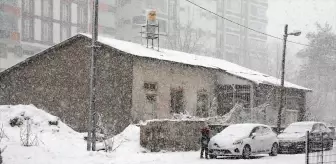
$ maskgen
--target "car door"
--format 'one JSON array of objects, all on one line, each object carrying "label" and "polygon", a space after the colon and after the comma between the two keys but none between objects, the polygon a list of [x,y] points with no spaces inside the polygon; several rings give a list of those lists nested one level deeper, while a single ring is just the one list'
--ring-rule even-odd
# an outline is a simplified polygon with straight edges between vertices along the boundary
[{"label": "car door", "polygon": [[[252,153],[257,154],[255,153],[260,153],[263,148],[262,144],[263,139],[262,132],[262,127],[260,126],[258,126],[254,128],[251,132],[251,138],[252,137],[251,141],[250,146],[251,144],[251,149]],[[256,134],[255,135],[253,138],[252,135],[252,134]]]},{"label": "car door", "polygon": [[270,152],[273,144],[274,142],[275,137],[276,139],[276,134],[272,132],[272,131],[269,127],[263,126],[263,132],[262,130],[263,134],[263,152]]}]

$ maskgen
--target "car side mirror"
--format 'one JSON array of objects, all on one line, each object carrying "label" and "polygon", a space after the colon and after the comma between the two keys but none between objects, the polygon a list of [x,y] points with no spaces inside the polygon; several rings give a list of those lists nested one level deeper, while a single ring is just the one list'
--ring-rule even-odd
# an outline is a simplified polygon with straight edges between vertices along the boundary
[{"label": "car side mirror", "polygon": [[251,136],[252,140],[253,139],[256,137],[256,133],[252,133]]}]

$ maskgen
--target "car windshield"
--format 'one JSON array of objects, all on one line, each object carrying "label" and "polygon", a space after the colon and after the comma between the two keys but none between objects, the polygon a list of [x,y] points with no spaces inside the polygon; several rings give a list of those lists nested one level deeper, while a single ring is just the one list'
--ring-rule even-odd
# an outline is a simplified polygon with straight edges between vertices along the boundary
[{"label": "car windshield", "polygon": [[247,136],[251,133],[252,129],[256,126],[254,126],[250,124],[234,124],[236,125],[231,125],[229,126],[219,133],[219,135],[227,135],[240,137]]},{"label": "car windshield", "polygon": [[307,131],[311,131],[312,127],[312,125],[289,125],[284,131],[284,133],[305,133]]}]

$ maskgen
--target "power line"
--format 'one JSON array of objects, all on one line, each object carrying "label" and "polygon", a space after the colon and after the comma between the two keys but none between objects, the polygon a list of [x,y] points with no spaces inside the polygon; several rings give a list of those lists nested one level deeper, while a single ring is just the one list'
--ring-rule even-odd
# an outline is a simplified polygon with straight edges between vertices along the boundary
[{"label": "power line", "polygon": [[[188,2],[206,11],[223,19],[237,25],[245,28],[260,34],[268,36],[272,38],[279,39],[279,40],[283,40],[284,39],[270,34],[267,34],[267,33],[256,30],[249,27],[233,21],[223,16],[219,15],[218,14],[203,7],[189,0],[185,0]],[[306,44],[293,41],[287,40],[287,42],[288,42],[300,45],[309,47],[313,47],[313,46]],[[335,51],[336,51],[336,50],[332,50]]]}]

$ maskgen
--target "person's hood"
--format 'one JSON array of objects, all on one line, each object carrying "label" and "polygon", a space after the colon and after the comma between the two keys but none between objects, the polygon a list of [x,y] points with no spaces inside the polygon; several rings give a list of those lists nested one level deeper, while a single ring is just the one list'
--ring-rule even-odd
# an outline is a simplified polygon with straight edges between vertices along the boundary
[{"label": "person's hood", "polygon": [[305,140],[306,133],[282,133],[278,135],[278,139],[281,140],[287,140],[292,141],[290,140],[296,141],[301,140]]},{"label": "person's hood", "polygon": [[215,147],[219,148],[232,146],[233,144],[234,143],[245,138],[246,138],[246,136],[242,136],[228,135],[227,135],[220,134],[216,135],[210,139],[209,145],[212,147],[217,148]]}]

